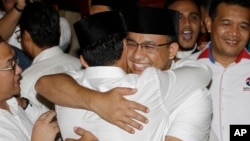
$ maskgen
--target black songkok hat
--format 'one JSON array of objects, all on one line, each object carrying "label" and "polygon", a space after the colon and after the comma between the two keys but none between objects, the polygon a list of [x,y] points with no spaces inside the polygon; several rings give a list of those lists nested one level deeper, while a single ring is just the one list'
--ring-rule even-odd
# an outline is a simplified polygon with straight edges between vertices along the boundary
[{"label": "black songkok hat", "polygon": [[112,7],[114,4],[113,5],[112,0],[91,0],[91,5],[103,5]]},{"label": "black songkok hat", "polygon": [[91,0],[91,5],[103,5],[108,6],[113,10],[129,10],[138,6],[138,1],[140,0]]},{"label": "black songkok hat", "polygon": [[103,39],[108,36],[121,33],[122,34],[128,33],[127,32],[126,25],[123,17],[121,13],[116,11],[109,11],[105,12],[102,12],[91,15],[84,18],[74,24],[74,28],[78,39],[79,44],[81,48],[84,48]]},{"label": "black songkok hat", "polygon": [[133,32],[145,34],[155,34],[160,35],[177,36],[178,34],[178,25],[179,15],[177,11],[167,9],[163,8],[149,7],[139,7],[136,9],[134,9],[129,12],[126,16],[127,25],[128,29],[129,32]]}]

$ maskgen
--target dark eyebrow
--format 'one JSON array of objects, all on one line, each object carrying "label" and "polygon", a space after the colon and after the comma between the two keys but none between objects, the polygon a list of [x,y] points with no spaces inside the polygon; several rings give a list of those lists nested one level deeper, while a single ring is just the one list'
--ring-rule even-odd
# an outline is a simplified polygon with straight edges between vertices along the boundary
[{"label": "dark eyebrow", "polygon": [[9,60],[8,58],[7,62],[13,62],[11,61],[16,60],[17,56],[16,55],[12,56]]},{"label": "dark eyebrow", "polygon": [[200,17],[200,13],[198,12],[192,12],[188,15],[196,15]]},{"label": "dark eyebrow", "polygon": [[7,67],[11,64],[14,59],[15,61],[15,56],[13,56],[7,60],[4,65]]},{"label": "dark eyebrow", "polygon": [[136,41],[135,40],[129,37],[125,37],[128,39],[132,41]]}]

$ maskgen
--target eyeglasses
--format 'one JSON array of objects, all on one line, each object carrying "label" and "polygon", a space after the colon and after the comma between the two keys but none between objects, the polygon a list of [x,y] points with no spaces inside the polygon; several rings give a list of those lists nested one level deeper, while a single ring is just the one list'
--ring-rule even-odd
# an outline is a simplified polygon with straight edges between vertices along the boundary
[{"label": "eyeglasses", "polygon": [[135,49],[139,47],[140,45],[142,49],[142,50],[148,53],[153,53],[157,51],[157,49],[163,46],[169,46],[172,42],[161,44],[145,43],[138,43],[135,41],[129,38],[126,38],[126,42],[128,47],[132,49]]},{"label": "eyeglasses", "polygon": [[18,31],[15,31],[16,37],[16,39],[20,44],[21,40],[21,30],[16,30]]},{"label": "eyeglasses", "polygon": [[14,70],[15,71],[16,66],[18,63],[19,62],[16,56],[12,59],[14,60],[11,60],[11,62],[10,66],[6,68],[0,69],[0,71],[5,71]]}]

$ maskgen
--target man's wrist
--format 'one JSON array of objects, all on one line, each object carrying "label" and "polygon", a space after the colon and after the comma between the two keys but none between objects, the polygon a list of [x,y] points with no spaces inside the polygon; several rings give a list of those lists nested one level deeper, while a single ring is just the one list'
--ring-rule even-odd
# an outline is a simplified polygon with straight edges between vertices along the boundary
[{"label": "man's wrist", "polygon": [[24,9],[25,6],[22,6],[22,7],[17,4],[19,3],[15,3],[14,5],[14,9],[21,13]]},{"label": "man's wrist", "polygon": [[27,108],[30,103],[28,99],[23,97],[20,98],[24,101],[25,104],[21,107],[25,110]]}]

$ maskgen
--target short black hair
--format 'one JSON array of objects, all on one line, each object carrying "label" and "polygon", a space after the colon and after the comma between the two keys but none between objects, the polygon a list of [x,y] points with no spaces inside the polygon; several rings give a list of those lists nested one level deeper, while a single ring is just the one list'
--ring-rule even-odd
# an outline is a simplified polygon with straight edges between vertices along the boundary
[{"label": "short black hair", "polygon": [[22,13],[19,23],[21,32],[21,34],[25,31],[27,31],[31,36],[33,40],[38,46],[42,48],[45,47],[45,48],[54,46],[59,45],[60,35],[59,12],[50,4],[45,2],[39,2],[35,1],[37,2],[29,3],[27,4],[23,12]]},{"label": "short black hair", "polygon": [[[166,0],[164,4],[164,8],[167,8],[171,5],[177,1],[187,1],[185,0]],[[189,1],[193,1],[197,7],[197,9],[200,9],[200,2],[197,0],[191,0]],[[200,11],[199,10],[199,12],[200,12]]]},{"label": "short black hair", "polygon": [[212,0],[203,0],[199,1],[199,3],[200,7],[204,7],[208,9],[209,9],[209,8],[211,1]]},{"label": "short black hair", "polygon": [[209,12],[209,17],[210,15],[211,19],[214,19],[217,13],[217,9],[220,4],[223,3],[233,5],[238,5],[242,7],[244,7],[248,9],[250,9],[250,0],[212,0],[210,5]]},{"label": "short black hair", "polygon": [[115,64],[121,57],[122,56],[123,48],[123,39],[128,35],[125,33],[118,33],[109,36],[94,43],[84,48],[80,47],[80,50],[81,54],[88,64],[90,66],[106,66]]}]

